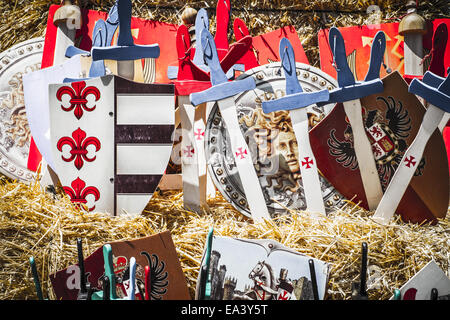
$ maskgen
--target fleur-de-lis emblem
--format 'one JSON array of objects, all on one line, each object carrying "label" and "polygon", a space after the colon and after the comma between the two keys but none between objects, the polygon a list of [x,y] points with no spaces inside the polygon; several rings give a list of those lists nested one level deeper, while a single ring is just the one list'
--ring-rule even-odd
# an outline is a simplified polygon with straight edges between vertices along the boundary
[{"label": "fleur-de-lis emblem", "polygon": [[[92,186],[86,187],[86,183],[78,177],[71,184],[71,188],[66,186],[63,187],[65,193],[69,195],[70,198],[73,203],[86,204],[87,202],[86,197],[89,195],[93,195],[96,202],[100,199],[100,193],[97,188]],[[93,211],[95,209],[95,205],[91,208],[89,208],[89,211]]]},{"label": "fleur-de-lis emblem", "polygon": [[61,152],[64,145],[68,145],[72,148],[70,152],[71,156],[68,158],[61,156],[64,161],[69,162],[75,161],[74,162],[75,167],[79,170],[83,167],[84,161],[91,162],[95,160],[96,156],[89,158],[87,154],[88,154],[87,148],[90,144],[96,147],[95,151],[97,152],[101,149],[101,144],[99,140],[94,137],[90,137],[86,138],[86,132],[79,128],[73,132],[72,135],[73,138],[67,137],[63,137],[58,141],[57,145],[57,149]]},{"label": "fleur-de-lis emblem", "polygon": [[66,108],[62,104],[61,107],[62,109],[67,112],[74,110],[75,117],[79,120],[83,115],[83,110],[90,112],[96,108],[96,104],[91,108],[87,106],[87,96],[91,94],[95,96],[95,101],[98,101],[100,98],[100,92],[97,88],[92,86],[86,87],[86,83],[87,82],[83,81],[71,83],[71,87],[67,86],[62,87],[58,90],[56,95],[58,100],[62,102],[62,97],[67,94],[71,98],[69,102],[70,106]]}]

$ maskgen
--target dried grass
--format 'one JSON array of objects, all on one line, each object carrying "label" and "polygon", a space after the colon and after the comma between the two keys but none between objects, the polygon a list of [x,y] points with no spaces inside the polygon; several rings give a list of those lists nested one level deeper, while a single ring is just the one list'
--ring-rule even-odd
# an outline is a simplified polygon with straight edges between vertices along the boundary
[{"label": "dried grass", "polygon": [[[193,295],[206,235],[210,226],[214,226],[216,235],[247,238],[270,238],[310,256],[332,264],[328,293],[328,299],[350,299],[351,283],[359,278],[360,245],[364,240],[369,246],[369,263],[378,267],[379,281],[373,284],[369,278],[369,298],[374,299],[388,299],[395,288],[399,288],[433,258],[449,277],[450,216],[433,226],[405,224],[398,220],[385,227],[378,225],[370,219],[371,214],[350,203],[346,209],[337,211],[325,218],[313,217],[306,212],[297,212],[265,224],[254,224],[235,210],[219,195],[210,201],[210,212],[196,214],[183,209],[181,192],[156,194],[142,216],[113,218],[103,213],[86,214],[79,211],[67,198],[43,192],[37,184],[29,186],[0,178],[0,299],[35,299],[36,295],[28,262],[30,255],[35,257],[44,292],[54,299],[48,275],[76,262],[76,238],[83,237],[85,257],[106,242],[139,238],[167,230],[171,231],[190,290]],[[382,9],[381,22],[395,22],[403,14],[405,0],[371,1],[364,0],[268,1],[242,1],[232,1],[233,16],[244,20],[254,36],[287,25],[295,25],[311,64],[318,67],[317,31],[324,27],[368,24],[373,17],[365,13],[369,5],[376,4]],[[44,35],[48,9],[51,3],[58,4],[58,0],[2,0],[0,4],[0,52],[21,41]],[[179,16],[185,5],[189,5],[195,8],[208,7],[213,31],[216,1],[161,1],[135,0],[133,10],[135,16],[172,23],[180,23]],[[421,14],[426,18],[449,17],[448,0],[420,1]],[[86,8],[107,11],[115,0],[84,0]]]},{"label": "dried grass", "polygon": [[379,274],[369,278],[369,299],[388,299],[395,288],[399,288],[432,259],[449,275],[449,262],[450,248],[450,216],[433,226],[406,224],[397,219],[388,226],[381,226],[370,219],[371,214],[350,203],[343,210],[339,210],[326,217],[316,217],[304,212],[296,212],[266,223],[255,224],[232,208],[219,194],[209,201],[211,211],[198,214],[182,209],[182,192],[157,193],[141,216],[123,216],[114,218],[102,213],[82,213],[66,197],[42,191],[39,185],[28,186],[3,180],[0,186],[0,299],[36,299],[28,258],[34,255],[45,294],[54,299],[48,275],[77,262],[76,239],[82,236],[86,257],[106,242],[139,238],[167,230],[171,232],[190,291],[193,296],[200,263],[208,230],[213,225],[215,235],[254,239],[263,238],[273,239],[304,254],[331,263],[331,269],[327,299],[349,299],[351,295],[351,282],[359,279],[361,242],[367,242],[369,247],[369,265],[374,265]]}]

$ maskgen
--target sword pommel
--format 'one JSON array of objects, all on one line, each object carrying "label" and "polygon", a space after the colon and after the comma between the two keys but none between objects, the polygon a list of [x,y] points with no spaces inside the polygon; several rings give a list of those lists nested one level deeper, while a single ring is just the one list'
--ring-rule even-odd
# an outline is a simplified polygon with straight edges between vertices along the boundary
[{"label": "sword pommel", "polygon": [[81,16],[81,12],[80,8],[71,1],[66,0],[62,6],[56,11],[53,18],[53,22],[56,27],[62,23],[66,23],[68,28],[71,29],[75,28],[76,29],[80,29],[82,24],[81,21],[82,17]]},{"label": "sword pommel", "polygon": [[426,25],[425,19],[418,14],[417,11],[416,1],[413,0],[408,2],[406,6],[407,10],[407,13],[400,22],[398,32],[400,35],[404,35],[408,33],[412,33],[425,34],[427,30]]}]

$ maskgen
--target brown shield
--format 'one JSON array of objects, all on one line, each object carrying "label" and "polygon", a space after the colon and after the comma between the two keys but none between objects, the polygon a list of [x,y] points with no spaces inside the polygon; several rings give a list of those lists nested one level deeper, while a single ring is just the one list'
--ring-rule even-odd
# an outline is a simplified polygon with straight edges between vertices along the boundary
[{"label": "brown shield", "polygon": [[[384,89],[382,93],[366,97],[360,100],[363,108],[363,118],[367,135],[371,143],[382,187],[384,191],[389,183],[403,155],[416,136],[426,110],[416,96],[408,92],[408,86],[398,72],[394,72],[383,78]],[[352,132],[342,104],[338,103],[334,108],[321,122],[310,131],[311,145],[316,156],[318,168],[333,186],[344,196],[366,209],[368,208],[357,161],[354,153]],[[448,166],[445,145],[441,134],[437,128],[431,137],[426,147],[419,166],[396,211],[404,221],[418,223],[425,221],[437,222],[436,218],[442,218],[446,216],[449,200],[449,185]]]},{"label": "brown shield", "polygon": [[[136,262],[136,288],[143,285],[145,280],[144,273],[145,266],[149,265],[152,273],[151,284],[151,300],[185,300],[190,298],[186,280],[184,276],[170,232],[167,231],[162,233],[147,237],[135,240],[114,242],[110,243],[113,255],[114,271],[121,281],[116,284],[116,290],[119,297],[125,297],[127,284],[130,258],[135,256]],[[53,288],[58,300],[76,300],[80,286],[78,265],[74,265],[62,270],[61,270],[50,276]],[[85,272],[87,276],[87,280],[94,289],[101,290],[101,278],[104,273],[103,247],[100,247],[84,260]],[[136,291],[136,300],[143,300],[142,296]]]}]

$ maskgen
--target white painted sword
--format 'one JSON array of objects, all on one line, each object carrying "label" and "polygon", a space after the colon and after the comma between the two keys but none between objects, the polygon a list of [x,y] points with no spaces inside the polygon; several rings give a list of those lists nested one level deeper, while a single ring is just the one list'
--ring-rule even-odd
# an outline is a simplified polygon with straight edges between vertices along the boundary
[{"label": "white painted sword", "polygon": [[359,99],[383,91],[383,84],[379,76],[379,74],[386,45],[385,32],[379,31],[374,38],[371,50],[371,56],[369,69],[363,82],[355,82],[355,78],[348,65],[344,40],[338,28],[332,27],[329,33],[329,41],[333,54],[339,88],[330,91],[330,99],[327,103],[333,102],[335,103],[342,102],[352,129],[354,148],[364,188],[369,210],[375,210],[383,195],[381,184],[378,173],[370,142],[367,136],[362,117],[362,107]]},{"label": "white painted sword", "polygon": [[428,103],[428,107],[423,118],[422,123],[414,140],[407,150],[390,182],[380,203],[374,214],[373,219],[378,222],[384,224],[388,223],[394,214],[418,166],[423,155],[424,150],[431,136],[438,127],[440,122],[446,113],[450,112],[450,77],[448,74],[446,78],[439,77],[429,71],[423,76],[423,80],[413,79],[409,87],[409,92],[424,98]]},{"label": "white painted sword", "polygon": [[298,80],[296,70],[295,56],[293,48],[287,37],[280,40],[279,53],[286,80],[286,95],[280,99],[262,102],[263,112],[268,113],[281,110],[289,110],[294,132],[298,143],[299,161],[303,187],[305,197],[308,211],[314,212],[318,212],[324,215],[326,214],[321,188],[320,180],[316,160],[311,147],[309,137],[309,123],[306,107],[320,102],[329,101],[329,91],[325,89],[317,92],[303,92],[301,85]]},{"label": "white painted sword", "polygon": [[240,80],[229,82],[221,67],[213,37],[207,29],[203,29],[201,36],[201,42],[204,52],[204,56],[210,70],[212,87],[204,91],[190,94],[191,103],[196,106],[209,101],[217,101],[220,112],[228,131],[234,160],[239,173],[240,178],[252,217],[257,222],[270,218],[265,199],[253,163],[249,149],[240,129],[235,103],[234,96],[245,91],[254,89],[257,85],[252,77],[250,77]]}]

